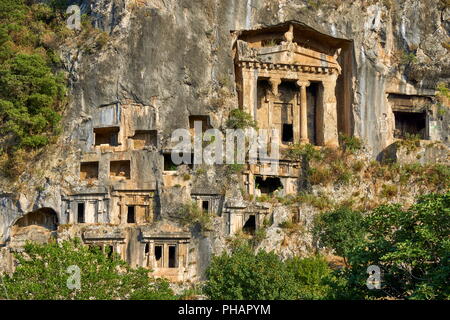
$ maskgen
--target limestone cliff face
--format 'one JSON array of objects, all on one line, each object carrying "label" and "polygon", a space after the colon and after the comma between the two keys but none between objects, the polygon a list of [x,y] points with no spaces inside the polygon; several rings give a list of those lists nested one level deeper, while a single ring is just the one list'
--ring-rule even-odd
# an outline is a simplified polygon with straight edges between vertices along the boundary
[{"label": "limestone cliff face", "polygon": [[[162,150],[170,148],[170,135],[174,129],[189,128],[189,115],[209,115],[211,127],[224,128],[230,110],[238,107],[233,47],[237,35],[231,31],[257,29],[290,21],[299,21],[327,35],[352,41],[351,50],[345,61],[350,67],[345,75],[352,87],[345,100],[349,106],[347,133],[362,138],[371,156],[375,157],[393,142],[394,119],[389,94],[435,97],[437,82],[450,79],[450,57],[448,53],[449,11],[439,0],[343,1],[316,1],[258,0],[93,0],[81,2],[82,11],[92,17],[94,26],[108,33],[108,40],[102,48],[95,48],[95,39],[88,40],[81,46],[78,38],[68,40],[60,50],[70,78],[70,102],[64,117],[64,131],[58,144],[49,148],[45,157],[35,165],[34,172],[21,177],[18,186],[2,186],[4,194],[0,194],[0,243],[9,240],[11,226],[24,214],[40,208],[53,208],[61,224],[69,223],[65,197],[87,193],[105,194],[111,190],[151,190],[156,203],[154,211],[159,215],[157,223],[161,224],[194,195],[205,196],[205,188],[213,195],[224,194],[226,200],[243,201],[236,184],[224,184],[220,170],[211,167],[187,181],[179,177],[169,178],[163,176]],[[154,149],[135,151],[116,156],[112,150],[92,150],[93,129],[98,121],[115,126],[129,126],[128,135],[120,138],[123,142],[141,129],[157,130],[158,142]],[[223,236],[229,226],[219,219],[209,238],[194,231],[190,247],[198,250],[191,274],[203,271],[212,251],[219,251],[224,245]],[[132,173],[131,182],[117,182],[109,177],[102,165],[103,161],[131,161],[132,166],[146,165],[146,169]],[[449,143],[449,112],[439,118],[436,114],[429,115],[436,125],[432,128],[434,139]],[[99,161],[99,180],[92,183],[79,181],[79,162]],[[414,61],[405,61],[404,54],[414,53]],[[274,210],[281,215],[286,214],[282,208]],[[274,243],[280,236],[273,232]]]}]

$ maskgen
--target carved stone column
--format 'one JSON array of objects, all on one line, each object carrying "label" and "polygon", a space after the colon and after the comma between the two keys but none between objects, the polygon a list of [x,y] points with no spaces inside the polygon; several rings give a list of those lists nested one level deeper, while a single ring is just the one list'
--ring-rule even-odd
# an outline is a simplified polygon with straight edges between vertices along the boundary
[{"label": "carved stone column", "polygon": [[308,132],[308,127],[307,106],[307,96],[306,89],[310,84],[310,82],[306,80],[300,80],[296,82],[298,83],[297,84],[300,88],[300,140],[299,138],[300,143],[309,143]]},{"label": "carved stone column", "polygon": [[326,146],[335,147],[339,146],[338,137],[338,130],[337,107],[337,101],[335,93],[336,82],[338,74],[334,73],[327,78],[327,79],[323,81],[323,126],[322,130],[323,134],[323,141]]},{"label": "carved stone column", "polygon": [[257,70],[249,69],[245,69],[247,70],[243,70],[243,100],[242,98],[243,106],[243,110],[251,115],[254,120],[256,120],[257,92]]},{"label": "carved stone column", "polygon": [[274,106],[274,102],[278,100],[279,93],[278,88],[281,83],[281,78],[273,77],[272,76],[269,80],[270,85],[271,89],[270,89],[272,97],[269,100],[267,106],[268,106],[267,123],[267,128],[271,128],[273,124],[272,123],[273,116],[272,114]]}]

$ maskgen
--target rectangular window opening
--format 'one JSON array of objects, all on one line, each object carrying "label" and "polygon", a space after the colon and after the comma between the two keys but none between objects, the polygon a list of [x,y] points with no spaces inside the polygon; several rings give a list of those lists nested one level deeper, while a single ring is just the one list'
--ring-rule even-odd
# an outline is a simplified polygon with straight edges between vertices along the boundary
[{"label": "rectangular window opening", "polygon": [[156,266],[161,268],[163,265],[163,246],[161,245],[155,245],[154,252],[156,264]]},{"label": "rectangular window opening", "polygon": [[77,222],[80,223],[85,223],[85,204],[83,203],[78,203],[77,208]]},{"label": "rectangular window opening", "polygon": [[271,194],[276,191],[280,189],[283,189],[283,185],[281,182],[280,178],[276,177],[271,177],[255,176],[255,188],[256,188],[260,190],[262,194]]},{"label": "rectangular window opening", "polygon": [[171,245],[170,247],[169,245],[169,268],[176,268],[176,246]]},{"label": "rectangular window opening", "polygon": [[133,141],[133,145],[134,149],[143,149],[146,147],[152,146],[157,147],[157,131],[155,130],[136,130],[134,136],[130,137]]},{"label": "rectangular window opening", "polygon": [[171,154],[169,153],[165,154],[164,155],[164,171],[177,171],[178,165],[174,164],[171,158]]},{"label": "rectangular window opening", "polygon": [[123,160],[119,161],[111,161],[110,164],[110,177],[122,177],[126,179],[130,179],[131,175],[130,165],[130,160]]},{"label": "rectangular window opening", "polygon": [[291,124],[286,124],[286,123],[282,125],[282,142],[293,142],[293,125]]},{"label": "rectangular window opening", "polygon": [[203,201],[202,202],[202,207],[203,211],[208,212],[209,212],[209,201],[205,200]]},{"label": "rectangular window opening", "polygon": [[209,116],[203,115],[193,115],[189,116],[189,123],[190,129],[193,133],[193,131],[195,127],[195,122],[201,122],[202,130],[202,132],[204,132],[210,128],[209,123]]},{"label": "rectangular window opening", "polygon": [[80,164],[80,179],[83,180],[98,179],[99,166],[99,162],[83,162],[81,163]]},{"label": "rectangular window opening", "polygon": [[109,245],[105,246],[105,248],[106,252],[105,252],[108,257],[108,258],[112,258],[114,253],[114,247],[112,245]]},{"label": "rectangular window opening", "polygon": [[407,138],[413,136],[417,136],[421,139],[426,139],[426,112],[406,112],[394,111],[395,123],[395,128],[394,137],[401,139]]},{"label": "rectangular window opening", "polygon": [[105,128],[94,128],[95,140],[95,146],[106,145],[114,146],[118,146],[118,136],[120,129],[119,127],[109,127]]},{"label": "rectangular window opening", "polygon": [[135,211],[135,206],[128,206],[127,209],[127,223],[134,223],[136,222]]}]

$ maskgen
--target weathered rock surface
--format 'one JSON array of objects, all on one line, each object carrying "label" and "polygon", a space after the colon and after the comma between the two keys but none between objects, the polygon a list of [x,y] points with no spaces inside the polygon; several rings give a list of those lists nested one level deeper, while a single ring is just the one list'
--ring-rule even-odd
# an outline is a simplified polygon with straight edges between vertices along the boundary
[{"label": "weathered rock surface", "polygon": [[[393,133],[395,122],[388,97],[390,93],[405,95],[423,95],[435,98],[438,81],[448,82],[450,75],[450,57],[448,53],[449,11],[440,1],[407,0],[377,1],[319,1],[317,7],[308,5],[309,1],[248,0],[244,1],[228,0],[83,0],[81,4],[82,11],[91,15],[94,26],[108,33],[108,42],[101,48],[95,48],[95,40],[90,44],[91,50],[79,45],[80,38],[70,39],[60,50],[70,78],[70,102],[64,116],[64,130],[58,144],[48,148],[44,157],[34,165],[32,173],[23,175],[17,184],[0,183],[0,244],[9,242],[11,235],[11,227],[21,216],[40,208],[53,208],[62,224],[68,223],[67,212],[63,212],[65,196],[86,192],[99,194],[130,189],[153,190],[157,223],[170,219],[183,203],[190,200],[193,193],[203,196],[215,186],[214,195],[224,192],[226,202],[244,205],[238,183],[230,183],[219,168],[210,168],[190,179],[180,178],[190,170],[181,168],[177,177],[163,176],[162,150],[171,149],[170,136],[174,129],[189,128],[189,115],[209,115],[212,128],[224,128],[230,110],[238,106],[234,73],[233,46],[235,39],[230,31],[256,29],[292,20],[301,22],[327,35],[353,41],[352,55],[347,62],[351,65],[352,96],[346,97],[351,103],[351,134],[362,138],[371,157],[375,158],[394,142]],[[95,123],[115,125],[125,119],[131,137],[137,129],[158,130],[158,143],[153,149],[125,152],[115,159],[114,150],[90,149]],[[185,261],[187,278],[193,279],[203,272],[212,254],[226,249],[226,240],[230,227],[225,214],[219,212],[208,238],[197,230],[190,230],[192,239],[185,252],[193,252],[191,261]],[[258,247],[278,251],[283,256],[306,255],[314,245],[309,233],[288,236],[278,225],[290,216],[285,207],[277,207],[273,212],[274,222]],[[100,163],[98,181],[91,183],[79,180],[80,161],[127,161],[131,158],[135,166],[147,166],[135,173],[131,182],[112,181]],[[449,145],[449,111],[441,115],[432,112],[430,119],[436,123],[432,131],[433,138]],[[308,227],[316,209],[302,206],[300,215]],[[359,184],[350,190],[329,190],[330,194],[341,196],[368,187]],[[414,53],[414,62],[402,61],[403,53]],[[116,119],[119,107],[125,118]],[[423,157],[432,159],[435,155],[431,151]],[[180,228],[177,232],[190,231]],[[411,197],[418,193],[411,191]]]}]

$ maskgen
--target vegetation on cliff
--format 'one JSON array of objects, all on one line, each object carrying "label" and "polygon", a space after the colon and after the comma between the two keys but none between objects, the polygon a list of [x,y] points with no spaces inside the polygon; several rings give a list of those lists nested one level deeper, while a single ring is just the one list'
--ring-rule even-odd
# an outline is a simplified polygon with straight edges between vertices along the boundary
[{"label": "vegetation on cliff", "polygon": [[327,277],[331,270],[321,256],[303,259],[294,258],[283,262],[275,253],[262,251],[254,253],[250,246],[243,245],[238,247],[230,254],[224,253],[220,256],[214,257],[208,270],[208,280],[204,290],[205,294],[211,299],[226,300],[240,299],[257,300],[266,300],[319,299],[325,295],[328,289],[327,285],[323,283],[323,279]]},{"label": "vegetation on cliff", "polygon": [[59,72],[62,66],[56,50],[59,44],[69,31],[63,22],[63,14],[59,9],[62,1],[53,1],[48,5],[29,0],[0,0],[0,153],[0,159],[5,175],[15,176],[21,173],[24,168],[22,159],[31,157],[31,152],[39,149],[50,143],[59,132],[58,124],[61,118],[61,112],[65,104],[66,86],[66,81],[63,73]]},{"label": "vegetation on cliff", "polygon": [[[149,278],[149,270],[142,268],[132,269],[128,263],[120,259],[117,255],[110,252],[103,253],[99,248],[90,248],[82,244],[81,239],[73,241],[66,241],[59,244],[55,242],[43,245],[37,244],[27,244],[22,253],[17,253],[18,264],[17,268],[13,274],[4,276],[0,285],[4,284],[5,289],[0,288],[0,299],[39,300],[67,299],[86,300],[108,299],[157,300],[162,299],[167,300],[176,298],[166,280]],[[79,270],[80,280],[78,289],[76,274],[71,271],[70,266],[76,266]]]},{"label": "vegetation on cliff", "polygon": [[[345,292],[344,298],[351,292],[352,296],[358,298],[376,298],[391,297],[405,299],[450,299],[450,288],[449,284],[450,274],[450,192],[443,194],[431,194],[420,197],[414,205],[405,210],[398,204],[382,205],[364,216],[364,222],[361,227],[365,233],[364,240],[352,248],[348,248],[347,254],[350,267],[340,274],[347,280],[346,288],[340,292]],[[381,290],[367,290],[365,283],[368,275],[366,268],[371,265],[377,265],[381,270]],[[330,245],[337,248],[342,245],[340,241],[336,241]],[[339,229],[346,229],[338,219]]]},{"label": "vegetation on cliff", "polygon": [[[323,213],[316,221],[316,233],[323,245],[334,249],[336,253],[345,257],[348,262],[348,266],[333,271],[321,257],[305,259],[294,258],[283,261],[274,253],[261,252],[255,253],[247,246],[240,246],[230,254],[225,253],[213,259],[208,271],[208,280],[205,287],[205,293],[212,299],[401,299],[450,299],[449,281],[450,277],[450,191],[445,194],[432,194],[421,197],[410,209],[403,209],[397,204],[382,205],[365,214],[345,209]],[[381,271],[381,288],[369,290],[365,283],[369,276],[367,268],[372,265],[379,267]]]}]

